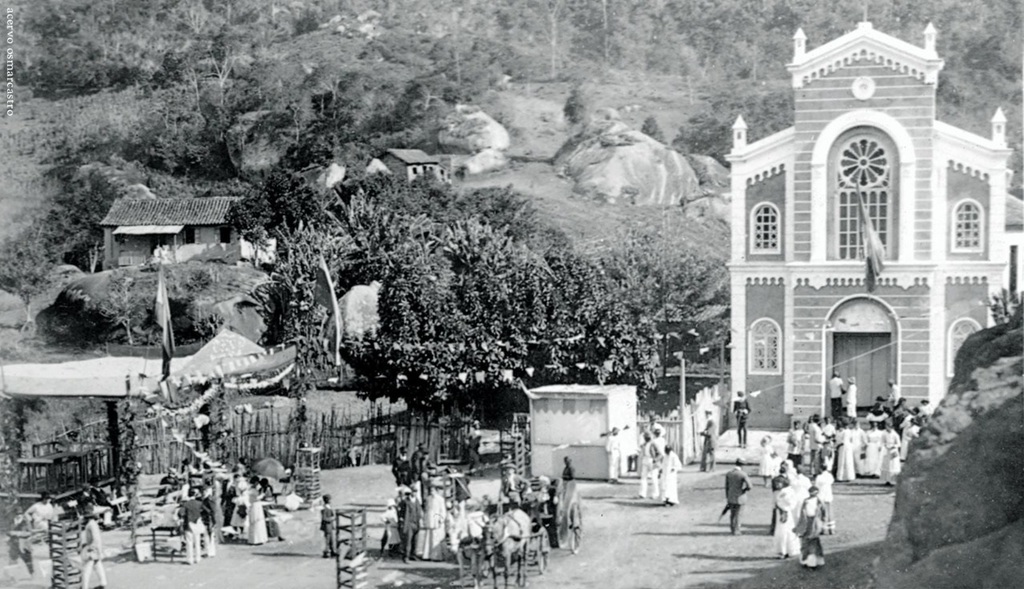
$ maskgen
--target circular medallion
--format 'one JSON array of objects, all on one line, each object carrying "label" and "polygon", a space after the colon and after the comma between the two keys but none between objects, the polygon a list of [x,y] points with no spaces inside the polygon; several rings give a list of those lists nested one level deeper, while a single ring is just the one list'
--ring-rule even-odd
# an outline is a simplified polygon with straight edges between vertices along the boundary
[{"label": "circular medallion", "polygon": [[858,77],[853,83],[851,90],[854,97],[861,101],[871,99],[875,91],[875,83],[873,79],[869,77]]}]

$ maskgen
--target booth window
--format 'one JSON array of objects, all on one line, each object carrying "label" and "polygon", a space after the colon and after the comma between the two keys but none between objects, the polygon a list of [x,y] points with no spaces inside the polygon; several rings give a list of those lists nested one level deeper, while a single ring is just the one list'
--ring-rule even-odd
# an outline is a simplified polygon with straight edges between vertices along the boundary
[{"label": "booth window", "polygon": [[772,203],[765,203],[755,207],[752,219],[752,253],[779,253],[779,211]]},{"label": "booth window", "polygon": [[957,252],[977,252],[983,249],[982,231],[983,225],[983,214],[980,205],[972,200],[963,200],[955,207],[953,227],[953,250]]}]

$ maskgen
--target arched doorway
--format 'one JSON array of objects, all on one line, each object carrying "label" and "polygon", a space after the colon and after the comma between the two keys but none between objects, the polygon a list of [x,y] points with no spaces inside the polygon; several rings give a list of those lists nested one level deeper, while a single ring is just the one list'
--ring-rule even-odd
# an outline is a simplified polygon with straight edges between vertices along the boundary
[{"label": "arched doorway", "polygon": [[833,372],[838,374],[846,381],[853,375],[858,385],[857,406],[861,409],[871,406],[876,397],[888,395],[888,380],[896,378],[898,363],[898,323],[890,309],[875,298],[859,297],[840,303],[832,312],[829,318],[831,326],[830,337],[827,343],[827,364],[830,368],[829,377]]}]

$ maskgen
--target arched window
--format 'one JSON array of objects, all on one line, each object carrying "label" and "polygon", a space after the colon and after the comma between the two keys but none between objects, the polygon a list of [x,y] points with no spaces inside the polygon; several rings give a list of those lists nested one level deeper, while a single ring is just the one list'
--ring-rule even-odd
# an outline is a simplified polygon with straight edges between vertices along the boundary
[{"label": "arched window", "polygon": [[751,326],[749,344],[749,373],[776,374],[780,373],[781,339],[780,329],[777,324],[770,319],[760,319]]},{"label": "arched window", "polygon": [[980,204],[972,200],[964,200],[957,204],[954,210],[952,244],[953,251],[960,252],[977,252],[983,250],[983,212]]},{"label": "arched window", "polygon": [[751,220],[751,253],[779,253],[780,249],[779,231],[780,227],[780,216],[777,208],[772,203],[763,203],[754,207]]},{"label": "arched window", "polygon": [[980,326],[975,320],[968,318],[962,318],[953,323],[950,328],[948,340],[948,373],[951,377],[954,372],[954,365],[957,353],[963,344],[970,335],[980,330]]},{"label": "arched window", "polygon": [[895,147],[889,139],[880,133],[869,130],[855,130],[838,141],[833,151],[832,168],[835,225],[834,254],[836,258],[846,260],[862,259],[864,255],[862,232],[863,216],[861,210],[861,202],[886,251],[886,257],[893,258],[895,241],[896,188],[897,168]]}]

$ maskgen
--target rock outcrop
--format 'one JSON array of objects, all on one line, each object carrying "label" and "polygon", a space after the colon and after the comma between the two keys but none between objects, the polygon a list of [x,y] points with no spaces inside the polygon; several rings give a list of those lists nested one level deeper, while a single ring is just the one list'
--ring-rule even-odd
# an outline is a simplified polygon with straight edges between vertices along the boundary
[{"label": "rock outcrop", "polygon": [[886,541],[884,556],[874,565],[875,586],[898,588],[927,587],[1014,587],[1024,575],[1024,494],[1024,398],[1024,353],[1020,311],[1012,322],[979,332],[967,340],[957,356],[956,373],[947,395],[937,409],[934,417],[913,445],[898,484],[895,509]]},{"label": "rock outcrop", "polygon": [[680,205],[701,196],[697,175],[683,156],[661,143],[625,124],[612,109],[602,109],[580,134],[570,139],[555,157],[555,164],[560,174],[575,180],[574,192],[583,197],[604,202],[643,205]]},{"label": "rock outcrop", "polygon": [[281,115],[272,111],[255,111],[241,115],[238,120],[227,132],[226,141],[231,162],[240,174],[249,174],[265,172],[278,163],[285,154],[282,146],[286,143],[280,140],[280,136],[291,126],[285,121],[280,120]]},{"label": "rock outcrop", "polygon": [[471,105],[457,105],[454,112],[445,121],[444,126],[439,132],[438,139],[440,146],[444,149],[455,153],[476,154],[489,149],[505,152],[511,144],[509,134],[505,127],[479,108]]}]

